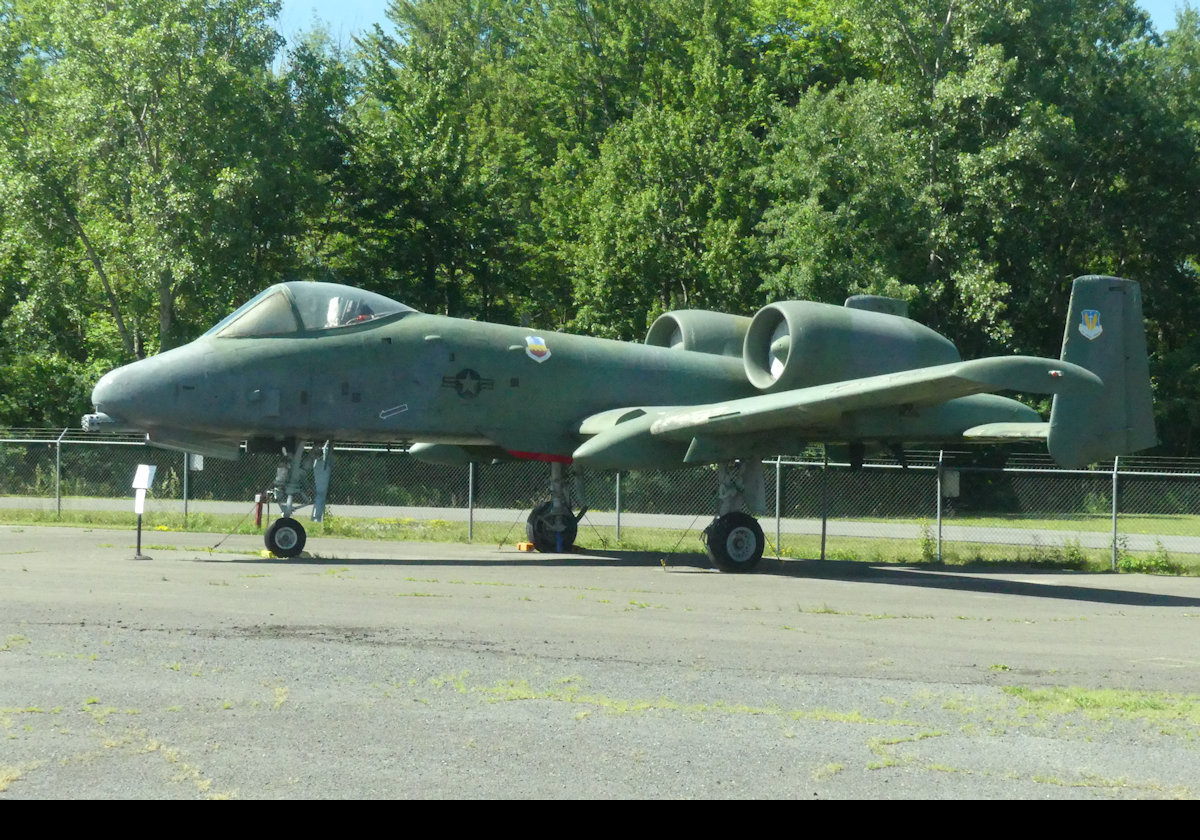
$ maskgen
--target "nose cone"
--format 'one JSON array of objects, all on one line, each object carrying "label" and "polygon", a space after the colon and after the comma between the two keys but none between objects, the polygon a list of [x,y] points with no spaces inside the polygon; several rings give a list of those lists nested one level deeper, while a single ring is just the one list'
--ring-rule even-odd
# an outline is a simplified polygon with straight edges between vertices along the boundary
[{"label": "nose cone", "polygon": [[129,420],[139,417],[138,403],[139,395],[130,387],[131,381],[138,378],[137,374],[132,375],[130,370],[142,362],[116,369],[103,376],[94,387],[91,400],[96,408],[96,413],[84,415],[81,422],[82,428],[89,432],[144,431],[143,425]]},{"label": "nose cone", "polygon": [[162,378],[158,357],[152,357],[114,369],[101,377],[93,388],[92,400],[97,412],[108,415],[115,420],[122,421],[138,426],[140,421],[151,419],[163,402],[164,385],[169,385],[171,380]]},{"label": "nose cone", "polygon": [[103,413],[115,418],[123,416],[117,407],[125,401],[121,399],[126,390],[121,381],[127,378],[126,374],[131,366],[127,365],[109,372],[100,378],[94,387],[92,394],[92,402],[98,412]]},{"label": "nose cone", "polygon": [[181,376],[194,362],[194,355],[189,346],[169,351],[116,369],[104,375],[94,386],[92,400],[97,412],[133,428],[147,429],[171,419],[177,398],[176,389]]}]

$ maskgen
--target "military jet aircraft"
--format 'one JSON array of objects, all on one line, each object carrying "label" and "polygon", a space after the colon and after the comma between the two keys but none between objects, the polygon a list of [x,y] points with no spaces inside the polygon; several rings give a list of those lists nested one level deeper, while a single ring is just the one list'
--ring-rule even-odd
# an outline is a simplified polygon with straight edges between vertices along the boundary
[{"label": "military jet aircraft", "polygon": [[[1074,282],[1061,358],[999,357],[962,361],[950,340],[905,316],[904,302],[872,296],[853,296],[840,306],[805,301],[772,302],[750,317],[694,310],[668,312],[652,323],[644,345],[424,314],[379,294],[332,283],[288,282],[263,291],[190,344],[114,370],[100,379],[92,394],[96,412],[83,418],[85,430],[136,428],[152,445],[223,458],[269,449],[282,457],[273,492],[284,514],[266,532],[266,547],[279,556],[296,556],[305,545],[305,531],[291,514],[311,501],[305,492],[306,469],[314,470],[313,519],[321,519],[331,472],[330,440],[408,442],[414,456],[437,463],[483,462],[506,458],[535,459],[551,465],[550,499],[530,513],[526,531],[537,550],[562,551],[572,547],[581,515],[571,508],[565,465],[603,470],[719,465],[716,517],[705,533],[710,559],[722,571],[749,571],[764,553],[764,532],[744,508],[762,508],[762,456],[801,450],[809,442],[847,444],[860,455],[864,446],[1032,440],[1044,440],[1056,461],[1070,468],[1156,444],[1138,283],[1090,275]],[[1049,422],[999,391],[1054,395]]]}]

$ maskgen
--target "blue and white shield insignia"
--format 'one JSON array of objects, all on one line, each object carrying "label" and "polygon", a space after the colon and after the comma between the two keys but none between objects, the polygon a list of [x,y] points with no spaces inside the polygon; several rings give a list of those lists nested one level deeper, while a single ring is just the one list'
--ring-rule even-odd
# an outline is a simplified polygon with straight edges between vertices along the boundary
[{"label": "blue and white shield insignia", "polygon": [[1081,322],[1078,327],[1080,333],[1086,338],[1090,340],[1094,340],[1102,334],[1103,328],[1100,323],[1101,317],[1100,310],[1086,309],[1081,312],[1082,317]]}]

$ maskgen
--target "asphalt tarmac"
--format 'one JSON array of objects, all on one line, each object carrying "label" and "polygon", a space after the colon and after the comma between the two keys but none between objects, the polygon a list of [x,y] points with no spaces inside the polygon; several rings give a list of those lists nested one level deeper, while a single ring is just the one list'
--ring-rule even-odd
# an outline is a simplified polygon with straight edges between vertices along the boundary
[{"label": "asphalt tarmac", "polygon": [[833,562],[764,560],[760,574],[733,577],[708,570],[701,556],[598,552],[552,557],[493,546],[313,540],[314,556],[287,561],[262,558],[255,538],[197,534],[147,533],[137,561],[132,532],[0,525],[0,798],[805,798],[1194,798],[1200,789],[1200,579],[1070,573],[982,573]]}]

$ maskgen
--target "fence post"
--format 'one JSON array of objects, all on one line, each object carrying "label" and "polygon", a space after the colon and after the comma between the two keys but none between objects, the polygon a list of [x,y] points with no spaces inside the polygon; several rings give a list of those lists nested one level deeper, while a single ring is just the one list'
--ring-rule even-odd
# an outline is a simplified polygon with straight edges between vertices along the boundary
[{"label": "fence post", "polygon": [[822,444],[823,456],[823,460],[821,486],[821,513],[822,517],[820,549],[820,561],[826,560],[826,545],[828,510],[828,489],[827,485],[828,479],[828,459],[827,448]]},{"label": "fence post", "polygon": [[775,502],[776,538],[775,542],[776,548],[776,559],[780,559],[781,553],[781,456],[777,455],[776,459]]},{"label": "fence post", "polygon": [[188,513],[189,482],[189,477],[191,461],[191,454],[185,452],[183,456],[183,469],[182,490],[183,512],[183,526],[186,531],[187,527]]},{"label": "fence post", "polygon": [[1112,479],[1112,545],[1111,570],[1115,572],[1118,566],[1118,472],[1119,456],[1115,456],[1113,464]]},{"label": "fence post", "polygon": [[56,518],[61,520],[61,446],[63,437],[67,434],[68,429],[64,428],[58,437],[55,444],[56,458],[56,471],[55,484],[56,506]]},{"label": "fence post", "polygon": [[475,462],[471,461],[468,466],[468,543],[473,542],[473,522],[474,500],[475,478]]},{"label": "fence post", "polygon": [[621,471],[617,471],[615,477],[615,511],[616,515],[615,530],[615,539],[618,545],[621,539]]},{"label": "fence post", "polygon": [[939,455],[936,473],[937,495],[936,515],[937,517],[937,560],[939,564],[942,563],[942,530],[943,508],[943,482],[944,450],[939,450]]}]

